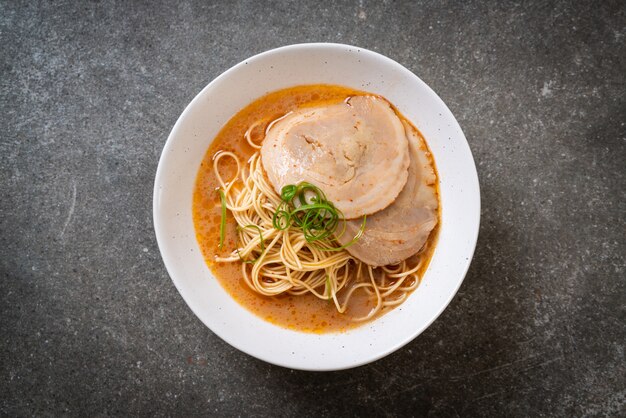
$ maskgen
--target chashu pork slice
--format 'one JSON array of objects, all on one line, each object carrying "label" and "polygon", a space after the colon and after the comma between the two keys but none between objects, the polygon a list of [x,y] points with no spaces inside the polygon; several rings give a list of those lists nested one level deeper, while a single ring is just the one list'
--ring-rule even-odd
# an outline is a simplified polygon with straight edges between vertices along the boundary
[{"label": "chashu pork slice", "polygon": [[379,211],[387,207],[395,200],[407,181],[409,161],[408,143],[403,125],[389,103],[381,98],[370,96],[354,96],[342,103],[298,110],[288,114],[271,125],[267,131],[261,150],[262,163],[270,181],[277,193],[286,185],[308,182],[322,189],[328,198],[343,214],[346,219],[352,219]]},{"label": "chashu pork slice", "polygon": [[[348,252],[363,262],[372,266],[379,266],[396,264],[415,254],[422,248],[438,221],[437,211],[438,202],[435,182],[436,178],[433,167],[428,156],[429,152],[424,141],[410,125],[405,124],[409,145],[410,162],[407,183],[393,204],[382,211],[367,217],[364,232],[360,239],[347,248]],[[361,226],[362,220],[347,221],[345,231],[337,240],[343,245],[350,241],[357,233]]]}]

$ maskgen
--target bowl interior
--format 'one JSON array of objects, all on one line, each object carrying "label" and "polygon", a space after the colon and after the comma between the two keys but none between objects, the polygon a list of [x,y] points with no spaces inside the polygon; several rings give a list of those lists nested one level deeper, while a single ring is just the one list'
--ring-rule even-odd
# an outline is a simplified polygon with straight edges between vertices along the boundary
[{"label": "bowl interior", "polygon": [[[236,348],[265,361],[290,368],[309,370],[333,370],[354,367],[377,359],[399,348],[417,336],[435,320],[451,300],[462,282],[472,257],[478,233],[480,210],[479,186],[475,166],[468,144],[455,118],[437,95],[415,75],[394,61],[376,53],[352,46],[333,44],[301,44],[272,50],[253,57],[228,70],[201,91],[180,116],[165,145],[158,167],[154,192],[154,219],[156,235],[165,265],[176,287],[193,312],[215,333]],[[287,330],[262,320],[235,302],[220,285],[206,266],[196,240],[192,218],[192,192],[199,165],[209,145],[222,126],[239,110],[261,95],[286,87],[315,83],[338,84],[379,94],[391,101],[422,132],[432,151],[439,172],[442,212],[440,235],[433,258],[420,286],[402,305],[375,321],[348,332],[317,335]]]}]

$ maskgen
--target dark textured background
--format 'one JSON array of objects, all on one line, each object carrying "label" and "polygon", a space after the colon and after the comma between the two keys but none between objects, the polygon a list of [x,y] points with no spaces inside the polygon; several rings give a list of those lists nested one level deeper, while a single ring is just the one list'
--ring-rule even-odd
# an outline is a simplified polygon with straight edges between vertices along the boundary
[{"label": "dark textured background", "polygon": [[[254,2],[225,3],[101,2],[0,2],[0,414],[5,415],[143,415],[404,416],[626,416],[625,324],[626,320],[626,6],[623,1],[591,2]],[[269,365],[234,350],[209,331],[187,308],[164,269],[154,237],[151,214],[153,181],[160,152],[176,119],[195,94],[218,74],[245,58],[276,46],[309,41],[344,42],[379,51],[413,70],[441,96],[459,120],[475,156],[482,190],[482,223],[475,258],[461,290],[439,320],[408,346],[373,364],[346,371],[327,373],[298,372]]]}]

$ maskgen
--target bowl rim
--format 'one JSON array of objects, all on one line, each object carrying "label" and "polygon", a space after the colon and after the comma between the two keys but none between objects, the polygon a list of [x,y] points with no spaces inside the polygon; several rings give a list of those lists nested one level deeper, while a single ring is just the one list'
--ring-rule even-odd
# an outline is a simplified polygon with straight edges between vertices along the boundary
[{"label": "bowl rim", "polygon": [[[411,71],[393,59],[374,51],[365,48],[339,43],[315,42],[293,44],[267,50],[245,59],[229,68],[216,77],[203,88],[187,105],[177,120],[169,134],[160,156],[154,181],[153,196],[153,225],[162,260],[173,283],[187,305],[201,322],[215,334],[230,345],[251,356],[272,364],[287,368],[311,371],[326,371],[343,370],[358,367],[378,360],[398,350],[413,340],[428,328],[443,312],[448,306],[464,281],[474,256],[480,228],[481,207],[480,186],[475,161],[470,146],[458,122],[448,107],[432,88]],[[281,361],[262,355],[236,343],[227,336],[213,329],[203,318],[194,305],[179,287],[173,271],[172,262],[165,253],[164,244],[165,236],[159,224],[158,189],[164,174],[166,156],[173,146],[175,135],[191,111],[212,87],[250,63],[272,55],[299,49],[317,49],[320,48],[330,48],[353,49],[361,53],[368,54],[387,63],[419,84],[427,90],[435,101],[451,115],[459,130],[462,139],[460,146],[465,148],[470,158],[472,187],[476,190],[476,205],[473,235],[469,237],[470,247],[467,259],[462,262],[462,275],[455,286],[454,291],[449,293],[437,311],[432,313],[429,320],[425,322],[423,326],[417,327],[403,339],[389,345],[387,349],[379,351],[367,358],[341,367],[312,367],[296,365],[288,361]]]}]

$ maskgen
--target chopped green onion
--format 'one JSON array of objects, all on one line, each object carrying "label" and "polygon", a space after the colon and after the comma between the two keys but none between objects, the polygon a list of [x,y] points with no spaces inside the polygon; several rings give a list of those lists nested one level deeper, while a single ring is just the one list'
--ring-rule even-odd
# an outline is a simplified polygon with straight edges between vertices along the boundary
[{"label": "chopped green onion", "polygon": [[239,258],[242,263],[250,264],[254,264],[258,259],[259,258],[252,260],[244,260],[240,253],[238,248],[237,247],[236,251]]},{"label": "chopped green onion", "polygon": [[290,216],[289,212],[280,209],[274,212],[272,222],[274,228],[281,231],[286,229],[289,227],[290,223],[291,216]]},{"label": "chopped green onion", "polygon": [[225,238],[226,216],[226,205],[224,192],[220,188],[218,191],[220,198],[221,206],[221,210],[220,233],[220,237],[218,246],[219,250],[223,248]]},{"label": "chopped green onion", "polygon": [[281,193],[281,199],[286,202],[288,202],[292,200],[295,196],[297,192],[297,186],[293,185],[287,185],[282,188]]},{"label": "chopped green onion", "polygon": [[[317,187],[311,184],[306,182],[301,182],[297,187],[297,195],[300,205],[304,205],[315,202],[320,202],[327,201],[325,194]],[[307,191],[314,195],[308,199],[310,200],[307,201]]]},{"label": "chopped green onion", "polygon": [[[310,243],[326,240],[332,237],[339,225],[340,221],[344,221],[340,236],[345,232],[345,221],[342,213],[329,201],[321,189],[308,182],[302,182],[297,185],[286,185],[281,190],[281,202],[273,216],[272,222],[275,229],[282,231],[293,225],[302,230],[305,240]],[[338,248],[329,249],[329,251],[339,251],[353,244],[362,236],[365,226],[365,216],[362,225],[356,236],[348,243]]]},{"label": "chopped green onion", "polygon": [[358,241],[360,239],[364,232],[366,223],[366,215],[364,215],[362,223],[360,228],[356,235],[354,236],[352,240],[345,244],[339,247],[329,248],[322,248],[326,251],[340,251],[352,245]]},{"label": "chopped green onion", "polygon": [[262,233],[262,231],[259,226],[253,224],[249,224],[242,227],[237,227],[240,229],[252,228],[257,230],[259,234],[260,240],[260,244],[261,250],[265,250],[264,241]]},{"label": "chopped green onion", "polygon": [[[248,228],[252,228],[257,230],[259,234],[260,240],[260,245],[261,251],[265,250],[264,240],[263,238],[262,231],[259,226],[253,224],[249,224],[242,227],[237,227],[239,230]],[[237,247],[236,251],[240,259],[243,263],[253,264],[257,261],[259,257],[258,257],[253,260],[244,260],[240,253],[238,248]]]}]

